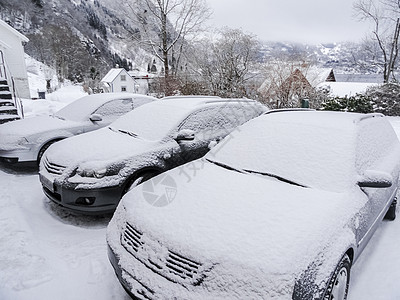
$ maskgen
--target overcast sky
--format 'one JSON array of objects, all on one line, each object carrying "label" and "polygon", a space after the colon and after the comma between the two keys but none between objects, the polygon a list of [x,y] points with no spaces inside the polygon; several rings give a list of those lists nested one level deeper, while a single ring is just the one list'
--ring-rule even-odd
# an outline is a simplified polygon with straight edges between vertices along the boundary
[{"label": "overcast sky", "polygon": [[360,41],[370,30],[368,23],[357,21],[354,15],[353,4],[353,0],[206,0],[211,8],[214,12],[210,24],[218,28],[225,26],[233,28],[240,28],[247,32],[255,33],[259,39],[267,41],[290,41],[308,43],[320,43],[350,41]]}]

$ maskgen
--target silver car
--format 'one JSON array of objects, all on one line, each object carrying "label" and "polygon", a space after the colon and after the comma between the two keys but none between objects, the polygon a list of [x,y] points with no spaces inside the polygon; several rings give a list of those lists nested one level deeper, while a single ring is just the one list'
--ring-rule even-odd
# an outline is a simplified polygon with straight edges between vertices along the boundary
[{"label": "silver car", "polygon": [[162,172],[205,155],[211,147],[241,124],[265,112],[267,108],[254,100],[242,99],[222,99],[218,97],[206,97],[172,97],[144,105],[122,117],[105,128],[86,134],[74,137],[51,146],[45,154],[40,167],[40,178],[44,192],[49,199],[69,210],[89,214],[98,214],[114,211],[121,197],[131,188]]},{"label": "silver car", "polygon": [[351,267],[355,262],[384,217],[394,219],[400,167],[400,144],[390,124],[383,115],[308,111],[281,112],[265,114],[245,124],[225,138],[203,158],[164,173],[138,186],[123,197],[108,227],[107,236],[110,260],[120,281],[127,291],[137,299],[334,299],[344,300],[347,296]]},{"label": "silver car", "polygon": [[156,98],[143,95],[128,93],[106,93],[86,96],[79,99],[66,106],[51,116],[39,116],[15,121],[0,125],[0,160],[10,163],[35,161],[39,162],[45,150],[53,143],[69,137],[101,128],[108,125],[122,115],[127,113],[143,104],[157,100]]}]

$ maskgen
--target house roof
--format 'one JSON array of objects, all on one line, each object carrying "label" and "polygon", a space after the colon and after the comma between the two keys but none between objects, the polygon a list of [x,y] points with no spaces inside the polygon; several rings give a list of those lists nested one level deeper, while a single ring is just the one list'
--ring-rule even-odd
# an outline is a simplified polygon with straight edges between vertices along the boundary
[{"label": "house roof", "polygon": [[16,36],[22,41],[24,42],[28,42],[29,40],[28,38],[12,27],[2,20],[0,20],[0,28],[3,28],[14,34]]},{"label": "house roof", "polygon": [[304,70],[304,75],[312,86],[315,87],[319,84],[327,81],[333,71],[332,68],[323,68],[314,66]]},{"label": "house roof", "polygon": [[[288,65],[288,68],[282,68],[278,62],[276,65],[271,65],[270,68],[272,69],[276,69],[276,73],[280,74],[281,78],[285,78],[285,80],[289,80],[294,76],[303,81],[303,82],[308,81],[309,85],[315,87],[322,83],[327,81],[332,78],[333,71],[332,68],[323,68],[314,66],[308,67],[302,67],[300,63],[297,67]],[[270,89],[271,84],[280,82],[275,82],[273,76],[268,76],[258,90],[259,92],[265,91]]]},{"label": "house roof", "polygon": [[348,96],[348,97],[363,93],[370,87],[378,85],[378,83],[358,82],[325,82],[318,85],[318,88],[323,88],[327,89],[330,93],[331,95],[339,97],[343,97]]},{"label": "house roof", "polygon": [[377,83],[383,83],[383,75],[381,74],[336,74],[335,72],[335,77],[337,82],[348,82]]},{"label": "house roof", "polygon": [[137,79],[148,79],[156,77],[154,76],[156,75],[147,72],[136,70],[131,70],[133,71],[128,71],[128,73],[132,78]]},{"label": "house roof", "polygon": [[114,81],[117,76],[119,76],[121,72],[125,72],[126,73],[130,76],[126,70],[122,68],[112,68],[104,77],[101,81],[103,82],[110,83]]}]

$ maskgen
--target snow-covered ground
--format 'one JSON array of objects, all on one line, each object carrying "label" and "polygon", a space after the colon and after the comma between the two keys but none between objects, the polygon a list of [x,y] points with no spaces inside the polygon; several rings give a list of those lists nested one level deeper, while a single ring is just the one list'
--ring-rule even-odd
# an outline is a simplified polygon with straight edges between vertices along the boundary
[{"label": "snow-covered ground", "polygon": [[[11,167],[0,164],[0,300],[51,300],[55,299],[70,300],[91,299],[102,300],[119,299],[126,300],[130,299],[120,285],[108,260],[105,237],[107,224],[112,216],[91,217],[71,215],[50,202],[43,194],[36,169]],[[400,275],[400,211],[398,208],[398,218],[392,222],[384,220],[352,271],[350,293],[348,299],[353,300],[383,299],[388,300],[400,299],[400,291],[397,286]],[[47,111],[39,109],[41,102],[30,101],[32,115]],[[391,122],[400,137],[400,118],[391,118]]]},{"label": "snow-covered ground", "polygon": [[[52,114],[71,102],[86,95],[86,93],[81,85],[73,85],[70,81],[66,80],[62,85],[58,81],[54,70],[30,57],[26,54],[25,59],[27,67],[28,76],[31,98],[38,98],[38,92],[45,92],[46,99],[38,99],[34,100],[28,99],[22,99],[25,117],[27,117]],[[47,93],[46,90],[46,78],[51,78],[51,85],[52,93]]]},{"label": "snow-covered ground", "polygon": [[28,171],[17,171],[0,166],[0,271],[0,299],[7,300],[30,299],[105,299],[125,299],[125,292],[120,286],[108,261],[105,238],[105,232],[110,216],[96,217],[79,217],[70,215],[60,210],[49,202],[42,193],[37,171],[33,169]]},{"label": "snow-covered ground", "polygon": [[64,107],[66,105],[78,99],[87,95],[83,90],[82,86],[78,85],[69,85],[65,86],[50,94],[46,95],[46,99],[38,99],[34,100],[28,99],[22,99],[25,117],[28,118],[32,116],[47,115],[52,114]]}]

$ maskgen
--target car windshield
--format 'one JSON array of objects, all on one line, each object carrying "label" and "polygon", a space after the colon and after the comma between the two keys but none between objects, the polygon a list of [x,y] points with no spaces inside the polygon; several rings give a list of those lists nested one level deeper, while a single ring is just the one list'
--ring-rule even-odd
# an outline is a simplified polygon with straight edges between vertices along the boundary
[{"label": "car windshield", "polygon": [[167,136],[170,131],[177,126],[190,111],[188,108],[157,103],[150,103],[139,107],[133,111],[121,117],[111,124],[110,127],[113,131],[117,131],[123,134],[127,134],[133,137],[136,137],[148,140],[160,140]]},{"label": "car windshield", "polygon": [[84,97],[79,99],[69,104],[54,114],[54,117],[64,120],[78,121],[82,121],[87,120],[96,108],[100,105],[89,96]]},{"label": "car windshield", "polygon": [[[353,131],[337,126],[330,127],[323,122],[312,124],[293,118],[284,119],[272,114],[262,116],[246,124],[226,138],[208,153],[206,158],[213,161],[227,166],[231,168],[276,178],[289,183],[307,187],[315,187],[328,190],[338,191],[349,186],[353,172],[355,153],[355,146],[353,142]],[[300,117],[307,117],[306,112]]]}]

